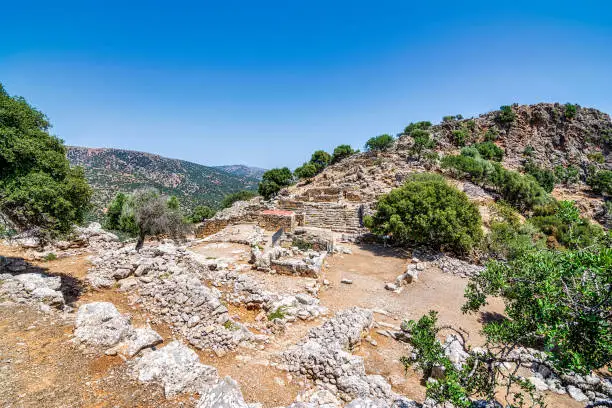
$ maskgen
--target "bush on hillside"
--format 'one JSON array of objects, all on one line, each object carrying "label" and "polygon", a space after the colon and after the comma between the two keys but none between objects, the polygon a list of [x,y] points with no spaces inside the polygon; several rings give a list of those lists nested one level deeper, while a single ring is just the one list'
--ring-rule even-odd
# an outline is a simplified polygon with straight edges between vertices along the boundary
[{"label": "bush on hillside", "polygon": [[484,140],[487,141],[492,142],[498,139],[499,137],[499,132],[495,127],[491,127],[485,132],[484,136]]},{"label": "bush on hillside", "polygon": [[409,135],[415,130],[425,130],[429,129],[432,125],[432,123],[428,121],[419,121],[421,122],[411,123],[405,127],[404,132],[404,134]]},{"label": "bush on hillside", "polygon": [[[257,195],[254,191],[242,190],[231,194],[224,197],[221,204],[221,208],[228,208],[232,206],[235,202],[240,201],[247,201],[251,199]],[[209,218],[211,217],[206,217]]]},{"label": "bush on hillside", "polygon": [[505,125],[509,125],[513,123],[516,119],[516,114],[513,110],[511,106],[505,105],[504,105],[500,107],[500,110],[497,116],[497,120],[500,124]]},{"label": "bush on hillside", "polygon": [[354,150],[350,145],[348,145],[344,144],[338,146],[334,149],[331,162],[332,164],[340,162],[342,160],[347,157],[351,156],[359,151]]},{"label": "bush on hillside", "polygon": [[555,181],[555,176],[553,172],[544,168],[540,167],[531,160],[527,160],[524,164],[523,168],[526,173],[534,177],[540,185],[546,192],[550,193],[554,189]]},{"label": "bush on hillside", "polygon": [[294,175],[299,179],[304,179],[313,177],[319,173],[319,171],[316,165],[310,162],[307,162],[302,165],[294,170]]},{"label": "bush on hillside", "polygon": [[210,207],[202,205],[197,205],[194,209],[189,217],[188,221],[192,223],[199,223],[211,218],[215,215],[216,211]]},{"label": "bush on hillside", "polygon": [[455,145],[459,147],[464,146],[465,146],[467,141],[469,138],[469,134],[467,130],[465,129],[459,129],[457,130],[453,130],[452,133],[452,140]]},{"label": "bush on hillside", "polygon": [[368,151],[382,151],[387,149],[393,145],[394,139],[391,135],[383,134],[378,136],[370,138],[365,145],[365,149]]},{"label": "bush on hillside", "polygon": [[566,167],[558,165],[554,169],[554,173],[556,181],[560,183],[568,185],[573,184],[579,181],[579,169],[572,165]]},{"label": "bush on hillside", "polygon": [[30,106],[23,98],[9,96],[0,83],[0,211],[11,223],[20,229],[38,228],[46,237],[68,232],[74,224],[82,223],[90,205],[92,191],[87,183],[82,168],[71,168],[66,157],[65,147],[62,141],[48,133],[50,125],[44,114]]},{"label": "bush on hillside", "polygon": [[490,142],[477,143],[473,145],[479,152],[481,157],[485,159],[500,162],[502,161],[504,155],[504,151],[494,143],[489,141]]},{"label": "bush on hillside", "polygon": [[412,153],[415,154],[419,159],[423,151],[434,148],[436,144],[435,140],[432,139],[430,133],[425,130],[419,129],[414,129],[410,134],[413,140],[413,144],[411,148]]},{"label": "bush on hillside", "polygon": [[603,195],[608,196],[612,195],[612,171],[608,170],[598,170],[593,172],[587,179],[587,183],[592,189],[595,193]]},{"label": "bush on hillside", "polygon": [[566,118],[571,120],[572,119],[576,116],[577,112],[578,105],[569,103],[564,104],[564,113]]},{"label": "bush on hillside", "polygon": [[401,244],[421,244],[463,253],[468,251],[482,238],[481,221],[478,210],[474,204],[470,202],[466,194],[447,184],[441,176],[427,173],[412,175],[403,186],[392,191],[380,199],[377,205],[375,214],[365,219],[366,226],[375,234],[391,236],[393,240]]},{"label": "bush on hillside", "polygon": [[277,168],[266,171],[262,176],[262,180],[259,184],[258,190],[260,195],[262,195],[265,199],[269,199],[273,197],[282,189],[291,185],[293,181],[293,176],[291,171],[286,167],[281,168]]},{"label": "bush on hillside", "polygon": [[463,118],[464,117],[460,114],[456,114],[458,115],[451,115],[443,116],[442,121],[442,122],[446,123],[454,121],[462,120]]}]

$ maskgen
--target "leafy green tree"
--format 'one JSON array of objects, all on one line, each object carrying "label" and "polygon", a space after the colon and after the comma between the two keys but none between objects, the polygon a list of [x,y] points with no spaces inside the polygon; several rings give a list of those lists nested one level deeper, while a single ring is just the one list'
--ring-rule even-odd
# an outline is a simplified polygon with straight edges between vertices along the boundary
[{"label": "leafy green tree", "polygon": [[[254,191],[242,190],[231,194],[224,197],[221,204],[221,208],[228,208],[232,206],[235,202],[240,201],[246,201],[251,199],[257,195]],[[211,217],[206,217],[209,218]]]},{"label": "leafy green tree", "polygon": [[281,168],[277,168],[266,171],[263,175],[258,190],[260,195],[262,195],[265,199],[269,199],[273,197],[283,188],[290,186],[293,181],[293,176],[291,171],[286,167]]},{"label": "leafy green tree", "polygon": [[358,153],[349,145],[344,144],[338,146],[334,149],[332,158],[331,162],[332,164],[340,162],[342,160],[347,157],[351,156],[356,153]]},{"label": "leafy green tree", "polygon": [[498,162],[502,161],[504,155],[504,151],[494,143],[489,141],[488,142],[478,143],[474,144],[474,146],[479,152],[481,157],[488,160],[493,160]]},{"label": "leafy green tree", "polygon": [[365,149],[368,151],[381,151],[386,150],[393,145],[394,140],[393,136],[387,134],[383,134],[378,136],[370,138],[365,145]]},{"label": "leafy green tree", "polygon": [[120,230],[120,221],[124,206],[128,199],[128,197],[126,194],[119,192],[115,197],[108,206],[105,216],[104,223],[104,228],[111,230]]},{"label": "leafy green tree", "polygon": [[177,197],[173,195],[168,198],[167,204],[169,208],[174,210],[178,210],[180,206],[180,203]]},{"label": "leafy green tree", "polygon": [[491,262],[482,273],[471,278],[465,293],[467,301],[463,308],[464,312],[476,312],[487,303],[487,297],[501,297],[506,304],[505,319],[486,323],[484,329],[487,340],[492,343],[535,347],[547,353],[555,369],[561,372],[573,371],[584,374],[605,366],[612,360],[612,325],[609,320],[612,313],[612,299],[610,292],[612,285],[612,249],[608,247],[598,247],[582,250],[560,252],[552,250],[528,251],[521,256],[508,262]]},{"label": "leafy green tree", "polygon": [[419,129],[418,128],[413,130],[410,134],[413,140],[413,144],[410,150],[420,158],[423,151],[434,148],[436,144],[435,140],[432,139],[430,133],[425,130]]},{"label": "leafy green tree", "polygon": [[305,163],[301,166],[295,169],[294,174],[297,178],[302,179],[310,178],[313,177],[319,173],[319,171],[317,167],[314,163],[310,162],[306,162],[308,163]]},{"label": "leafy green tree", "polygon": [[19,229],[39,228],[42,235],[51,236],[68,232],[74,224],[82,223],[89,208],[92,191],[88,185],[82,169],[70,167],[63,142],[48,133],[50,125],[44,114],[32,107],[22,97],[10,97],[0,83],[0,212]]},{"label": "leafy green tree", "polygon": [[497,116],[497,119],[500,124],[505,125],[509,125],[513,123],[516,119],[516,114],[513,110],[511,106],[505,105],[504,105],[500,107],[500,110]]},{"label": "leafy green tree", "polygon": [[212,208],[203,205],[199,205],[194,208],[188,220],[192,223],[199,223],[214,216],[216,212]]},{"label": "leafy green tree", "polygon": [[322,170],[326,167],[331,163],[332,158],[330,154],[322,150],[317,150],[312,154],[310,162],[316,166],[319,172],[320,171]]},{"label": "leafy green tree", "polygon": [[377,205],[375,214],[365,218],[366,226],[375,234],[391,236],[395,242],[405,244],[425,244],[437,248],[444,248],[460,252],[469,251],[482,237],[481,220],[478,210],[474,204],[470,202],[466,194],[447,184],[441,176],[426,173],[414,175],[408,179],[404,186],[394,190],[380,199]]},{"label": "leafy green tree", "polygon": [[579,178],[579,169],[572,165],[566,167],[559,165],[554,168],[554,173],[556,182],[562,183],[568,185],[578,182]]}]

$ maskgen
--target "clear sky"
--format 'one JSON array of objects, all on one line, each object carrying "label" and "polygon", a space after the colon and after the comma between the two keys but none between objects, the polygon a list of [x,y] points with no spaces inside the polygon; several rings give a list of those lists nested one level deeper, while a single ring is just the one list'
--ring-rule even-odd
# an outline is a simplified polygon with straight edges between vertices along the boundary
[{"label": "clear sky", "polygon": [[443,115],[459,113],[466,117],[492,110],[503,104],[551,101],[578,103],[612,113],[612,1],[517,0],[505,1],[297,1],[117,1],[113,0],[45,1],[2,2],[0,30],[0,79],[9,93],[23,96],[46,113],[54,125],[53,132],[72,145],[137,149],[209,165],[244,164],[265,167],[283,166],[296,167],[318,148],[330,150],[344,142],[360,148],[369,137],[384,133],[397,133],[410,121],[427,120],[438,122]]}]

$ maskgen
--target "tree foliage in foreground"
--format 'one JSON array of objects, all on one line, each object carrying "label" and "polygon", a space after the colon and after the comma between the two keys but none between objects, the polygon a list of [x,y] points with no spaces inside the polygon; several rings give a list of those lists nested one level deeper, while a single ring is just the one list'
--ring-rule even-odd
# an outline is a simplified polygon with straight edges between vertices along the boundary
[{"label": "tree foliage in foreground", "polygon": [[426,173],[413,175],[403,186],[390,192],[379,200],[374,215],[365,219],[366,225],[373,233],[391,236],[394,241],[405,244],[424,244],[437,248],[448,249],[459,252],[469,251],[482,237],[481,220],[478,210],[474,204],[470,202],[466,194],[447,184],[441,176]]},{"label": "tree foliage in foreground", "polygon": [[546,352],[557,370],[587,373],[605,366],[612,360],[612,249],[606,246],[581,250],[558,251],[552,250],[530,251],[506,263],[494,261],[479,275],[471,278],[466,291],[467,302],[462,309],[466,312],[475,312],[486,305],[488,296],[501,297],[505,303],[505,319],[484,324],[484,333],[490,343],[517,344],[533,347]]},{"label": "tree foliage in foreground", "polygon": [[0,210],[11,222],[21,229],[40,228],[43,233],[51,236],[69,231],[74,224],[82,223],[88,209],[92,191],[88,184],[81,168],[71,168],[67,159],[64,144],[60,139],[48,133],[50,125],[44,114],[30,106],[23,98],[9,96],[0,84]]}]

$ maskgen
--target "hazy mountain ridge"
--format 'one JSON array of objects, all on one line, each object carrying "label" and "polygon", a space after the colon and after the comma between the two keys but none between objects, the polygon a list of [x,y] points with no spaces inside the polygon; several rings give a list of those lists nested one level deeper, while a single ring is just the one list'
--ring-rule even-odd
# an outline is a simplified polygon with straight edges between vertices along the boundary
[{"label": "hazy mountain ridge", "polygon": [[117,192],[129,192],[139,188],[148,187],[156,188],[166,194],[176,195],[187,210],[201,204],[213,206],[217,206],[225,195],[242,190],[255,190],[260,179],[248,175],[257,173],[259,169],[252,170],[246,166],[229,166],[211,167],[177,159],[172,159],[150,153],[110,148],[93,148],[70,146],[67,149],[67,156],[71,164],[84,167],[87,179],[94,189],[93,201],[97,210],[104,208]]}]

